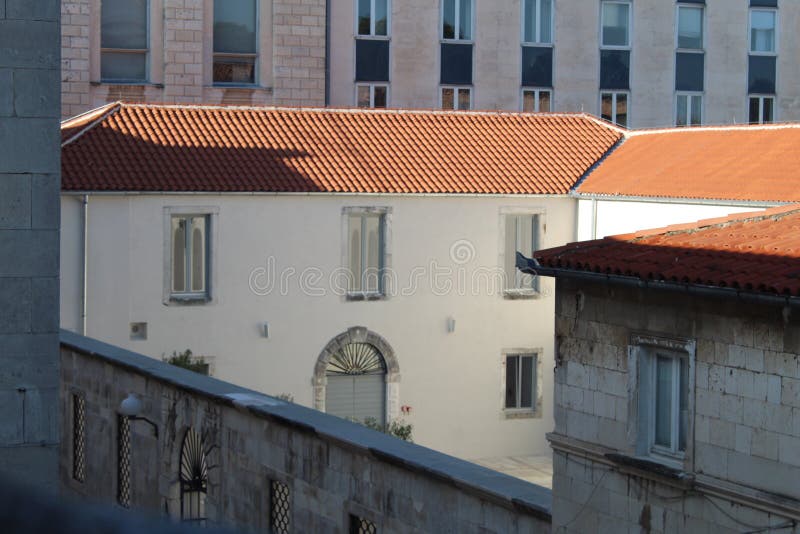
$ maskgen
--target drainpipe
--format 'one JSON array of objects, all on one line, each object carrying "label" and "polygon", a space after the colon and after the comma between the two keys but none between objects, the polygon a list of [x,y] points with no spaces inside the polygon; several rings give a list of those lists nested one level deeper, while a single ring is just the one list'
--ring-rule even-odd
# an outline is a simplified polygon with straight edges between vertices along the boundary
[{"label": "drainpipe", "polygon": [[593,240],[597,239],[597,213],[598,209],[597,204],[597,200],[592,198],[591,227],[591,239]]},{"label": "drainpipe", "polygon": [[331,40],[330,36],[331,30],[331,1],[329,0],[325,2],[325,62],[324,73],[325,77],[324,88],[324,103],[325,107],[330,106],[330,74],[331,62],[330,58]]},{"label": "drainpipe", "polygon": [[83,273],[82,290],[81,315],[82,326],[81,329],[82,335],[87,336],[87,310],[88,278],[88,226],[89,204],[89,197],[86,193],[83,197],[83,221],[82,266]]}]

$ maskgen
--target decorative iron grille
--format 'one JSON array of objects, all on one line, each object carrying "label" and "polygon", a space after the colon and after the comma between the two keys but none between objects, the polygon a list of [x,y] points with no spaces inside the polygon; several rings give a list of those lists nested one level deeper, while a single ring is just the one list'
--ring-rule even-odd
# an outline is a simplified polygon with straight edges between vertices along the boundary
[{"label": "decorative iron grille", "polygon": [[131,436],[130,421],[126,416],[118,415],[118,492],[117,499],[119,504],[127,508],[130,507],[131,501]]},{"label": "decorative iron grille", "polygon": [[83,395],[77,394],[73,394],[73,477],[76,481],[85,482],[85,472],[86,468],[85,455],[85,399]]},{"label": "decorative iron grille", "polygon": [[195,430],[189,429],[185,434],[181,450],[180,468],[181,510],[181,520],[186,521],[198,522],[204,525],[206,520],[205,513],[205,507],[208,484],[208,467],[203,439]]},{"label": "decorative iron grille", "polygon": [[330,359],[326,370],[327,374],[342,375],[382,374],[386,372],[386,367],[385,362],[380,352],[373,345],[365,343],[351,343],[341,347]]},{"label": "decorative iron grille", "polygon": [[376,524],[371,521],[370,520],[353,515],[350,515],[350,534],[377,534],[378,530]]},{"label": "decorative iron grille", "polygon": [[290,491],[288,485],[276,480],[271,480],[271,525],[273,534],[289,534],[291,523],[291,500]]}]

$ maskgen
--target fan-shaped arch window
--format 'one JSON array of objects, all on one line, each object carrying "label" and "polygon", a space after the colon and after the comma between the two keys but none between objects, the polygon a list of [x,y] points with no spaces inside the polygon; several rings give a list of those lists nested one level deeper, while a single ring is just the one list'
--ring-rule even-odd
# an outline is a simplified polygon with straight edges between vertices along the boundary
[{"label": "fan-shaped arch window", "polygon": [[197,522],[204,525],[206,520],[206,501],[208,482],[208,464],[204,445],[202,437],[191,428],[185,434],[181,448],[180,467],[181,520],[186,521]]},{"label": "fan-shaped arch window", "polygon": [[386,378],[387,366],[382,354],[376,347],[368,343],[353,342],[343,345],[331,356],[326,369],[327,385],[325,406],[328,413],[341,417],[362,421],[373,418],[378,424],[385,424],[386,410]]}]

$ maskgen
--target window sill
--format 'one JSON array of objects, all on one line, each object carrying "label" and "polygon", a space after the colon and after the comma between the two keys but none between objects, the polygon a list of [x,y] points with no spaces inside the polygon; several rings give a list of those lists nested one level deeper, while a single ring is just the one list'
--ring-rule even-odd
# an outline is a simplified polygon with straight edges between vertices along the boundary
[{"label": "window sill", "polygon": [[677,482],[689,486],[693,485],[694,476],[672,462],[660,458],[632,456],[616,453],[605,453],[605,458],[617,465],[633,472],[668,479],[673,482]]},{"label": "window sill", "polygon": [[451,39],[447,39],[443,38],[439,40],[443,44],[457,44],[472,45],[476,42],[473,40]]},{"label": "window sill", "polygon": [[164,83],[153,83],[146,81],[130,81],[121,80],[117,81],[113,80],[100,80],[98,81],[91,81],[90,85],[94,86],[109,85],[119,86],[142,87],[152,87],[160,89],[164,88]]},{"label": "window sill", "polygon": [[173,294],[169,296],[168,303],[170,305],[203,305],[211,302],[211,298],[207,295],[179,295]]},{"label": "window sill", "polygon": [[389,297],[383,293],[348,293],[345,297],[347,301],[357,302],[360,301],[372,301],[385,300]]},{"label": "window sill", "polygon": [[554,44],[552,43],[538,42],[523,42],[521,43],[522,47],[543,48],[553,48]]},{"label": "window sill", "polygon": [[391,41],[391,37],[389,36],[371,35],[355,35],[355,39],[367,40],[386,41]]},{"label": "window sill", "polygon": [[541,418],[541,414],[540,410],[528,409],[510,409],[503,409],[503,417],[508,420],[521,419],[532,419]]},{"label": "window sill", "polygon": [[541,298],[542,296],[541,292],[536,290],[516,289],[503,290],[503,298],[507,300],[532,300]]}]

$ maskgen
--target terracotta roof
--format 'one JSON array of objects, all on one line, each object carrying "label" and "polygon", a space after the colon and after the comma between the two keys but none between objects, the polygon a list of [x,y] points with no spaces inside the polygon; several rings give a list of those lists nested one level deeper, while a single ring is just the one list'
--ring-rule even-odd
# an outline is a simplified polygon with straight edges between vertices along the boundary
[{"label": "terracotta roof", "polygon": [[577,243],[538,252],[534,256],[545,269],[556,269],[556,277],[559,271],[586,272],[631,277],[647,281],[657,281],[737,289],[745,291],[783,295],[800,296],[800,205],[796,204],[758,212],[742,213],[725,217]]},{"label": "terracotta roof", "polygon": [[400,111],[251,108],[128,104],[116,103],[97,110],[89,119],[83,116],[62,123],[62,189],[87,191],[218,191],[412,193],[565,194],[621,137],[621,131],[584,114],[540,114],[420,111]]},{"label": "terracotta roof", "polygon": [[630,132],[622,143],[575,189],[579,194],[738,200],[746,201],[800,202],[800,124],[706,128],[686,128],[666,130]]}]

